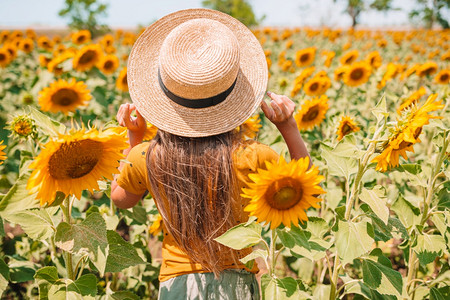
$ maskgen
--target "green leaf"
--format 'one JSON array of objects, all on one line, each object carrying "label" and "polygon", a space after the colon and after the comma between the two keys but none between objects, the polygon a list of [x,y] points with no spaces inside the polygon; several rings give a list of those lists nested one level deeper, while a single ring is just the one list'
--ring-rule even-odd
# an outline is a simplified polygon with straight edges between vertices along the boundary
[{"label": "green leaf", "polygon": [[0,238],[5,236],[4,226],[2,217],[0,215]]},{"label": "green leaf", "polygon": [[46,209],[32,209],[18,212],[10,214],[6,217],[11,223],[19,224],[21,227],[30,238],[34,240],[45,240],[53,235],[54,231],[54,224],[51,217]]},{"label": "green leaf", "polygon": [[317,217],[309,217],[307,223],[307,227],[306,229],[314,236],[318,238],[323,238],[324,235],[329,231],[329,227],[327,223],[324,219]]},{"label": "green leaf", "polygon": [[136,295],[128,291],[118,291],[111,295],[111,298],[115,300],[139,300],[142,298],[140,298]]},{"label": "green leaf", "polygon": [[404,226],[408,229],[419,224],[421,219],[420,210],[412,205],[412,204],[400,196],[397,200],[391,207],[391,208],[397,215]]},{"label": "green leaf", "polygon": [[308,240],[311,234],[297,227],[293,226],[292,228],[276,229],[277,233],[280,239],[284,246],[290,249],[294,247],[294,246],[298,246],[303,247],[309,250],[311,250],[309,243],[308,245]]},{"label": "green leaf", "polygon": [[262,241],[261,232],[262,228],[259,223],[251,223],[246,226],[246,224],[240,224],[230,229],[220,236],[215,239],[218,242],[235,250],[239,250],[253,246],[257,244]]},{"label": "green leaf", "polygon": [[379,185],[370,190],[363,187],[361,193],[359,197],[363,202],[367,203],[375,214],[387,225],[389,217],[389,209],[386,205],[387,201],[384,189]]},{"label": "green leaf", "polygon": [[326,160],[329,174],[336,176],[342,176],[349,180],[350,175],[356,173],[358,168],[357,166],[357,162],[354,158],[344,157],[338,155],[333,148],[321,142],[321,156]]},{"label": "green leaf", "polygon": [[405,172],[405,171],[414,175],[416,175],[422,172],[422,168],[421,165],[417,164],[403,164],[394,169],[401,172]]},{"label": "green leaf", "polygon": [[10,274],[8,265],[4,262],[3,258],[0,258],[0,297],[6,289],[8,285],[8,281],[10,280]]},{"label": "green leaf", "polygon": [[148,223],[147,222],[147,213],[144,207],[140,206],[135,206],[131,209],[133,210],[128,210],[122,209],[121,212],[125,215],[133,220],[130,225],[134,225],[136,224],[140,225]]},{"label": "green leaf", "polygon": [[56,283],[51,285],[48,291],[48,299],[57,300],[83,300],[83,296],[81,295],[81,291],[79,288],[72,280],[68,279],[62,279]]},{"label": "green leaf", "polygon": [[336,239],[336,243],[337,251],[341,259],[344,266],[348,263],[350,263],[355,259],[368,252],[372,249],[372,245],[374,241],[372,237],[367,233],[367,221],[362,221],[357,223],[353,222],[349,222],[339,221],[338,230],[335,235]]},{"label": "green leaf", "polygon": [[377,241],[381,240],[385,242],[394,237],[397,238],[408,239],[409,237],[408,233],[406,229],[403,225],[398,219],[393,217],[389,217],[387,226],[377,215],[375,215],[367,204],[363,204],[359,207],[366,213],[366,215],[372,219],[372,224],[374,228],[375,236],[375,240]]},{"label": "green leaf", "polygon": [[58,134],[64,134],[66,130],[66,128],[63,124],[52,119],[46,115],[42,113],[36,109],[30,106],[28,106],[30,110],[32,118],[33,118],[37,126],[38,125],[47,135],[54,136],[58,136]]},{"label": "green leaf", "polygon": [[435,258],[442,255],[444,249],[446,249],[446,243],[444,238],[440,235],[431,235],[425,233],[417,235],[417,242],[413,249],[416,253],[418,258],[421,265],[424,266],[434,261]]},{"label": "green leaf", "polygon": [[94,297],[97,293],[97,279],[95,275],[93,274],[87,274],[83,275],[78,279],[74,282],[80,292],[81,295],[86,296],[90,295],[90,296]]},{"label": "green leaf", "polygon": [[22,258],[15,259],[11,258],[9,262],[10,276],[10,281],[15,283],[19,283],[29,281],[34,279],[34,276],[38,268],[36,264],[30,261],[26,260]]},{"label": "green leaf", "polygon": [[47,282],[52,284],[58,281],[59,279],[57,268],[54,266],[46,266],[36,271],[34,278],[38,280],[43,280]]},{"label": "green leaf", "polygon": [[385,118],[387,118],[389,115],[386,104],[386,97],[383,93],[383,95],[379,101],[376,105],[372,110],[372,114],[376,117],[377,121],[378,122],[379,122]]},{"label": "green leaf", "polygon": [[110,230],[107,231],[107,236],[109,247],[109,254],[107,257],[105,272],[119,272],[128,267],[146,263],[141,258],[138,254],[135,248],[129,243],[124,240],[117,232]]},{"label": "green leaf", "polygon": [[244,257],[239,260],[244,264],[247,264],[248,262],[257,258],[260,257],[266,260],[268,255],[267,250],[259,249],[255,249],[257,250],[253,250],[251,253]]},{"label": "green leaf", "polygon": [[433,287],[430,290],[430,298],[428,299],[433,300],[445,300],[446,298],[441,294],[439,290]]},{"label": "green leaf", "polygon": [[39,201],[35,199],[35,195],[30,195],[26,187],[27,183],[30,173],[28,172],[18,177],[16,182],[2,199],[0,202],[0,216],[6,218],[8,214],[10,214],[32,208],[36,208],[39,207]]},{"label": "green leaf", "polygon": [[383,294],[399,296],[400,297],[402,293],[403,285],[402,277],[400,273],[384,265],[369,259],[364,259],[362,264],[363,276],[363,281],[371,288]]},{"label": "green leaf", "polygon": [[102,275],[106,261],[107,260],[98,260],[106,257],[108,243],[106,233],[106,225],[104,220],[99,213],[92,213],[84,220],[79,224],[72,225],[62,221],[58,226],[55,236],[55,244],[63,250],[72,253],[81,255],[88,254],[90,259],[99,270]]},{"label": "green leaf", "polygon": [[288,277],[281,279],[271,277],[267,274],[264,274],[261,279],[262,299],[265,300],[270,300],[275,299],[279,300],[292,299],[299,299],[300,295],[299,294],[299,290],[297,281],[295,279]]},{"label": "green leaf", "polygon": [[[442,214],[433,214],[431,217],[431,219],[443,237],[448,231],[448,227],[447,225],[445,216]],[[450,221],[450,213],[446,212],[444,213],[448,214],[447,219],[449,219]]]}]

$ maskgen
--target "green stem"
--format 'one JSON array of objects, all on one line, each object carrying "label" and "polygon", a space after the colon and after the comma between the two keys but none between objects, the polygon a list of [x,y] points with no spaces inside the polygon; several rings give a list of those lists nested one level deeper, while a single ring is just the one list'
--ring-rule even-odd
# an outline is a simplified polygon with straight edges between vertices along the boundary
[{"label": "green stem", "polygon": [[[448,131],[444,131],[444,143],[435,164],[427,186],[426,197],[424,201],[424,207],[421,221],[420,222],[420,227],[423,227],[431,215],[429,212],[431,204],[432,199],[435,191],[435,185],[436,181],[439,176],[441,167],[443,162],[445,158],[447,149],[450,143],[450,136],[447,138]],[[417,281],[415,278],[417,263],[418,262],[416,254],[413,250],[411,245],[414,243],[410,242],[410,247],[409,264],[407,280],[407,291],[410,295],[412,293],[412,299],[414,299],[414,294],[415,290],[414,286]],[[411,241],[413,241],[415,236],[415,230],[412,233]],[[409,292],[412,287],[413,291]]]},{"label": "green stem", "polygon": [[336,298],[337,281],[338,273],[340,267],[340,263],[338,254],[336,253],[335,259],[333,267],[333,272],[331,280],[331,283],[330,300],[335,300]]},{"label": "green stem", "polygon": [[273,230],[271,231],[271,235],[270,254],[270,264],[269,275],[272,277],[276,276],[275,275],[275,265],[276,257],[275,259],[276,241],[277,235],[275,230]]},{"label": "green stem", "polygon": [[[71,224],[71,202],[69,197],[66,197],[61,205],[61,208],[63,212],[63,218],[64,222]],[[68,279],[74,280],[74,276],[72,258],[72,254],[68,252],[64,252],[63,256],[65,261],[67,271],[67,275]]]}]

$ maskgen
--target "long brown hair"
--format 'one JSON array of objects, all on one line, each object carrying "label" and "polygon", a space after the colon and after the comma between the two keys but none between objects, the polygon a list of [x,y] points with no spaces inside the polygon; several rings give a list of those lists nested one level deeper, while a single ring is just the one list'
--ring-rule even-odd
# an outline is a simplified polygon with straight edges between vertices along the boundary
[{"label": "long brown hair", "polygon": [[223,269],[219,259],[227,256],[237,263],[236,252],[212,240],[236,224],[236,216],[232,213],[239,194],[235,188],[236,175],[233,168],[232,153],[240,137],[233,131],[209,137],[193,138],[178,136],[159,130],[156,136],[150,144],[147,154],[147,164],[149,180],[154,198],[167,230],[192,261],[201,264],[204,268],[218,276]]}]

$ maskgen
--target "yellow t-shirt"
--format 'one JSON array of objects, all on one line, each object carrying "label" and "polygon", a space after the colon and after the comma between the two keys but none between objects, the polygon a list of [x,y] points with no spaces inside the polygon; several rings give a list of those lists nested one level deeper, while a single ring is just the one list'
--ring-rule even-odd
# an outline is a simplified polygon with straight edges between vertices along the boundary
[{"label": "yellow t-shirt", "polygon": [[[247,187],[250,180],[247,174],[255,172],[259,168],[265,168],[265,160],[278,160],[279,156],[275,151],[268,146],[252,140],[244,141],[233,153],[233,161],[237,176],[239,189]],[[144,193],[147,190],[151,192],[149,180],[147,175],[146,158],[149,143],[143,143],[134,147],[128,154],[127,159],[129,163],[125,164],[117,181],[118,185],[129,192],[139,195]],[[189,257],[176,243],[172,235],[164,231],[164,235],[162,249],[162,257],[163,259],[160,271],[159,280],[164,281],[177,276],[190,273],[199,273],[208,272],[202,265],[191,261]],[[242,213],[235,215],[240,223],[248,221],[248,214],[243,212],[243,208],[248,204],[248,199],[240,198],[241,203],[237,203],[238,207],[233,208],[234,211],[241,211]],[[231,259],[227,261],[225,258],[223,265],[225,269],[238,268],[247,270],[254,273],[259,272],[256,264],[250,271],[242,263],[236,266]],[[237,252],[240,259],[251,253],[251,247]]]}]

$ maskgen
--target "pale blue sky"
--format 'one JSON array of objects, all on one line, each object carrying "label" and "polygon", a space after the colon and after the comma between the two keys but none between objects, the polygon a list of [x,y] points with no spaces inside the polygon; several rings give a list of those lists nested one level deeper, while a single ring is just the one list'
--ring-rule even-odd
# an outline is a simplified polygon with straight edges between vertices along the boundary
[{"label": "pale blue sky", "polygon": [[[265,14],[266,18],[262,25],[279,26],[317,26],[321,25],[347,27],[352,23],[348,14],[343,13],[346,1],[342,0],[332,1],[334,0],[249,0],[253,7],[255,14],[259,17]],[[109,3],[108,15],[103,21],[109,25],[115,27],[131,27],[139,24],[146,25],[159,18],[173,11],[189,8],[201,7],[201,0],[102,0]],[[6,26],[33,27],[33,25],[52,26],[62,26],[66,24],[66,20],[58,16],[58,11],[64,7],[64,0],[0,0],[0,26]],[[385,13],[372,11],[361,14],[361,25],[378,27],[387,26],[406,25],[410,24],[407,15],[416,1],[412,0],[394,0],[394,6],[402,10]]]}]

